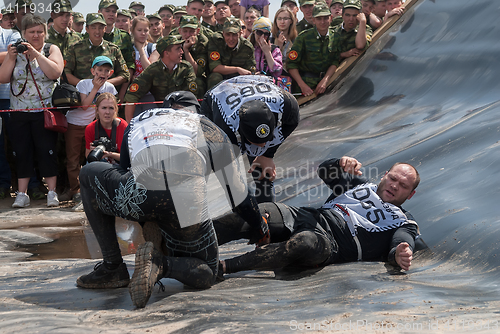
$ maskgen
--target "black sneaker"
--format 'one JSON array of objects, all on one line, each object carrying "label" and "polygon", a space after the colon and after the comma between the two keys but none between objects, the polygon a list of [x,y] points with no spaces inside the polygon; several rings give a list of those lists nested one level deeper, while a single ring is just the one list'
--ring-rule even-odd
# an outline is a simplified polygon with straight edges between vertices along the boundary
[{"label": "black sneaker", "polygon": [[136,253],[135,262],[135,267],[131,282],[130,281],[129,290],[132,301],[137,308],[143,308],[147,303],[152,293],[153,288],[156,282],[163,278],[163,269],[162,254],[154,248],[154,244],[151,242],[147,242],[141,245],[140,245]]},{"label": "black sneaker", "polygon": [[90,274],[80,276],[77,280],[77,284],[79,287],[91,289],[101,289],[118,288],[125,287],[129,285],[130,279],[128,271],[125,263],[121,263],[118,268],[114,270],[110,270],[105,268],[104,262],[100,262],[95,265],[94,270]]}]

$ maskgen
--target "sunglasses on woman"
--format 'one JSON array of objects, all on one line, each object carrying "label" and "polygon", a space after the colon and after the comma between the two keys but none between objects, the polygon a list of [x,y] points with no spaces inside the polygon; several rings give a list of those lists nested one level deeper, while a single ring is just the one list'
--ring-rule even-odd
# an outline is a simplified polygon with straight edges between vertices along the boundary
[{"label": "sunglasses on woman", "polygon": [[266,31],[265,32],[260,30],[256,30],[255,33],[256,35],[260,37],[262,35],[263,35],[267,38],[269,37],[271,33]]}]

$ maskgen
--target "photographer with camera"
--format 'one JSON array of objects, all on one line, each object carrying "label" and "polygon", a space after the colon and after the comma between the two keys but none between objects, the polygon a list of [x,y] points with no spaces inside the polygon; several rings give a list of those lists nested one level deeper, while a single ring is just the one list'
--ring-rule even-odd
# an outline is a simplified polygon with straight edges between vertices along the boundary
[{"label": "photographer with camera", "polygon": [[86,150],[85,154],[88,162],[100,161],[102,160],[107,161],[112,164],[117,164],[120,160],[120,149],[124,135],[124,131],[128,125],[126,121],[117,116],[118,110],[116,97],[112,93],[106,92],[99,95],[96,101],[96,120],[91,123],[86,127],[85,132]]},{"label": "photographer with camera", "polygon": [[19,208],[28,206],[31,202],[27,192],[29,180],[33,173],[34,165],[34,156],[36,153],[40,175],[44,177],[49,189],[47,200],[47,206],[59,206],[59,201],[55,191],[57,179],[57,157],[56,146],[58,133],[44,128],[44,116],[42,111],[44,107],[52,107],[52,95],[58,79],[61,75],[64,67],[62,54],[57,46],[44,43],[47,35],[47,28],[44,18],[28,13],[23,19],[21,27],[25,41],[19,41],[9,46],[7,54],[0,68],[0,83],[11,83],[11,108],[26,110],[21,112],[12,112],[9,124],[12,145],[17,164],[18,186],[18,192],[13,207]]}]

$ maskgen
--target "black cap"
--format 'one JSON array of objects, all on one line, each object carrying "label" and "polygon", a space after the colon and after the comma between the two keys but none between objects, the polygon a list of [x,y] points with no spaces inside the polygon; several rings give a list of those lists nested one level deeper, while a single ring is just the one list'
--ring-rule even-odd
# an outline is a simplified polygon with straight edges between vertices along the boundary
[{"label": "black cap", "polygon": [[240,134],[244,136],[249,141],[253,143],[264,143],[273,139],[273,134],[276,121],[273,112],[271,111],[266,103],[259,100],[251,100],[242,104],[239,110],[239,118],[240,116],[239,128]]},{"label": "black cap", "polygon": [[163,103],[162,108],[172,108],[172,104],[178,104],[188,108],[194,112],[199,113],[201,107],[195,95],[188,91],[175,91],[166,96]]}]

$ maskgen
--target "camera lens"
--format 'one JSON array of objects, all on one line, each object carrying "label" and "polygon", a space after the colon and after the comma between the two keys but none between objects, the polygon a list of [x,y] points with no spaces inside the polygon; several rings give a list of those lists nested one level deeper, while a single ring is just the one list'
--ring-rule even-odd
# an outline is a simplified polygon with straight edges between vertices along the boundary
[{"label": "camera lens", "polygon": [[16,46],[17,53],[21,54],[22,53],[28,50],[28,47],[27,46],[23,44],[20,44]]},{"label": "camera lens", "polygon": [[91,162],[103,160],[102,159],[104,155],[104,152],[106,148],[102,145],[98,145],[95,149],[91,151],[87,157],[87,161],[90,163]]}]

